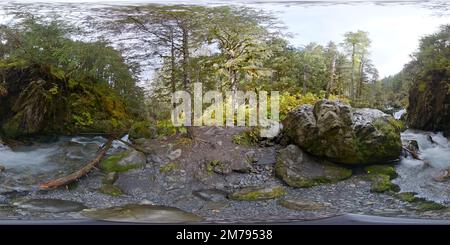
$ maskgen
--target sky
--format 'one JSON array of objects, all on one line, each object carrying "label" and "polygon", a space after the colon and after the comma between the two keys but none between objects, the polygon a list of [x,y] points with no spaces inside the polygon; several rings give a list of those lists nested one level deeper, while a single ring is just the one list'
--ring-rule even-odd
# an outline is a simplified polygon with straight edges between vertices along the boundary
[{"label": "sky", "polygon": [[[410,59],[410,55],[417,49],[421,37],[437,31],[442,24],[450,24],[450,2],[444,1],[429,1],[422,3],[405,0],[398,3],[385,3],[381,0],[364,3],[343,4],[340,0],[316,1],[317,3],[309,3],[281,0],[276,1],[266,0],[236,0],[232,1],[216,0],[185,1],[173,0],[166,1],[156,0],[57,0],[18,0],[8,2],[37,2],[104,3],[112,4],[149,3],[169,3],[223,4],[227,3],[242,4],[272,12],[282,21],[293,36],[290,40],[292,45],[300,47],[310,42],[315,42],[324,45],[331,40],[337,43],[341,43],[345,32],[361,30],[369,32],[369,37],[372,41],[370,49],[372,61],[379,71],[380,77],[397,74]],[[434,4],[440,3],[438,11],[428,8]]]}]

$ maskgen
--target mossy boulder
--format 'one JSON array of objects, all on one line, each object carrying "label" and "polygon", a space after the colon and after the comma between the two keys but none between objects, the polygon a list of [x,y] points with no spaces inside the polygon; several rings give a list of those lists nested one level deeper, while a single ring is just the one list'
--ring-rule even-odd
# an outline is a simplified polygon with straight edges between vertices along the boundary
[{"label": "mossy boulder", "polygon": [[400,133],[401,128],[398,122],[393,117],[375,109],[364,108],[360,109],[355,109],[348,105],[334,101],[322,100],[313,105],[303,105],[290,112],[283,121],[283,130],[284,134],[292,142],[311,154],[323,158],[339,163],[352,165],[363,164],[370,164],[390,162],[399,158],[402,148]]},{"label": "mossy boulder", "polygon": [[370,191],[375,193],[394,192],[399,192],[401,188],[397,185],[391,182],[391,179],[389,175],[381,174],[377,174],[379,175],[373,175],[371,179],[372,179],[372,182]]},{"label": "mossy boulder", "polygon": [[114,172],[120,173],[121,172],[126,172],[132,169],[143,167],[146,165],[146,157],[143,153],[133,150],[123,152],[110,156],[105,159],[100,163],[100,167],[107,173]]},{"label": "mossy boulder", "polygon": [[394,166],[388,165],[372,165],[364,168],[364,170],[367,174],[372,175],[380,175],[380,174],[389,176],[390,179],[393,179],[397,177],[398,175]]},{"label": "mossy boulder", "polygon": [[288,185],[294,187],[303,187],[301,188],[311,187],[322,184],[335,182],[349,178],[352,174],[352,170],[327,161],[323,161],[303,151],[295,145],[288,145],[287,147],[279,151],[277,158],[277,162],[275,166],[275,175],[284,181]]},{"label": "mossy boulder", "polygon": [[285,195],[285,191],[283,187],[279,186],[276,186],[272,187],[250,187],[244,188],[238,191],[228,194],[228,198],[233,200],[246,201],[256,201],[261,200],[274,199],[279,198]]}]

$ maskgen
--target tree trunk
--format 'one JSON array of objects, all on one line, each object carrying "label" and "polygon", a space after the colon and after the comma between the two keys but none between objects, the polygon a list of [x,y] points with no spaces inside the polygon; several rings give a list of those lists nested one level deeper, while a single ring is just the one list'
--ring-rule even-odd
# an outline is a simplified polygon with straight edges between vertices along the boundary
[{"label": "tree trunk", "polygon": [[189,34],[187,28],[183,27],[182,28],[182,33],[183,37],[182,41],[183,65],[183,82],[184,88],[186,91],[189,83],[189,76],[188,65],[190,56],[189,51]]},{"label": "tree trunk", "polygon": [[48,182],[40,185],[40,188],[45,189],[54,189],[59,187],[66,186],[86,175],[102,160],[111,146],[114,139],[115,138],[111,136],[94,159],[82,168],[79,170],[67,176],[54,180]]},{"label": "tree trunk", "polygon": [[326,99],[328,99],[331,93],[331,89],[334,83],[335,78],[336,74],[335,75],[336,69],[336,57],[335,54],[332,58],[331,65],[330,75],[330,79],[327,85],[326,94]]},{"label": "tree trunk", "polygon": [[355,67],[356,63],[355,59],[356,53],[356,44],[353,44],[352,47],[352,69],[351,76],[350,93],[350,97],[353,101],[355,96],[354,97],[355,91],[354,92],[355,83],[354,85],[355,71]]},{"label": "tree trunk", "polygon": [[307,84],[306,86],[307,78],[307,66],[306,63],[304,67],[303,78],[303,83],[302,94],[304,95],[306,94]]}]

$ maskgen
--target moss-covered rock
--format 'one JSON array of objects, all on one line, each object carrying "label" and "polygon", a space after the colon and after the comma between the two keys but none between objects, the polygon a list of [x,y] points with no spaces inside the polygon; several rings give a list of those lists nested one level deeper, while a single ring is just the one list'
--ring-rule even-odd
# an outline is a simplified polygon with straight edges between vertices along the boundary
[{"label": "moss-covered rock", "polygon": [[411,192],[405,192],[401,193],[397,193],[395,196],[399,199],[403,201],[415,204],[418,210],[422,211],[439,210],[447,208],[444,205],[431,201],[415,196],[418,194]]},{"label": "moss-covered rock", "polygon": [[389,175],[381,174],[377,174],[379,175],[373,175],[371,179],[372,179],[372,182],[370,191],[375,193],[394,192],[398,192],[400,191],[400,187],[396,184],[392,183]]},{"label": "moss-covered rock", "polygon": [[326,161],[322,161],[304,152],[298,147],[294,145],[290,145],[279,151],[277,158],[277,162],[275,166],[275,175],[281,179],[290,186],[297,187],[311,187],[316,185],[335,182],[349,178],[352,174],[352,170]]},{"label": "moss-covered rock", "polygon": [[322,210],[326,208],[328,206],[321,203],[303,200],[289,199],[279,199],[278,204],[286,208],[294,210],[303,211],[313,211]]},{"label": "moss-covered rock", "polygon": [[231,193],[227,196],[229,199],[243,201],[252,201],[263,200],[279,198],[285,195],[285,191],[283,187],[279,186],[275,186],[277,187],[252,187],[244,188],[236,192]]},{"label": "moss-covered rock", "polygon": [[314,106],[308,105],[304,105],[289,113],[283,122],[283,132],[291,141],[313,155],[328,159],[334,162],[353,165],[358,164],[372,164],[389,162],[398,159],[401,153],[402,147],[398,122],[390,116],[378,110],[365,108],[363,109],[355,109],[342,103],[325,100],[320,100]]},{"label": "moss-covered rock", "polygon": [[114,172],[120,173],[121,172],[126,172],[132,169],[146,166],[146,158],[144,154],[140,152],[134,150],[130,150],[132,151],[127,151],[110,156],[105,159],[100,163],[100,167],[107,173]]},{"label": "moss-covered rock", "polygon": [[364,170],[367,174],[372,175],[380,175],[380,174],[389,176],[391,180],[397,177],[398,175],[394,166],[386,165],[372,165],[370,166],[364,167]]},{"label": "moss-covered rock", "polygon": [[123,195],[123,191],[118,187],[114,185],[110,184],[103,184],[99,190],[99,192],[100,192],[107,195],[114,196],[119,196]]},{"label": "moss-covered rock", "polygon": [[162,173],[167,174],[177,170],[181,168],[180,167],[179,163],[173,162],[171,162],[166,164],[162,166],[161,166],[159,170],[161,174]]}]

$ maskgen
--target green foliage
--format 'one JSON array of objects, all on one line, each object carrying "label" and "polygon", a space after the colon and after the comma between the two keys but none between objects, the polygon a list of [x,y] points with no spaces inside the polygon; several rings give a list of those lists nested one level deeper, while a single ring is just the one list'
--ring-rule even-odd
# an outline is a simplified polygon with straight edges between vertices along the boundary
[{"label": "green foliage", "polygon": [[178,163],[174,162],[169,162],[171,163],[168,163],[160,167],[159,171],[161,172],[159,173],[163,173],[167,174],[179,169],[180,169],[180,165]]},{"label": "green foliage", "polygon": [[237,134],[232,137],[232,142],[239,145],[248,146],[255,145],[259,142],[260,138],[259,128],[257,127],[252,127],[254,128],[247,129]]},{"label": "green foliage", "polygon": [[0,26],[0,36],[4,42],[0,43],[0,73],[5,80],[0,86],[0,94],[1,106],[5,106],[0,111],[12,117],[1,117],[0,122],[3,126],[3,133],[13,137],[29,134],[38,133],[113,132],[121,131],[128,126],[131,118],[141,118],[144,114],[142,110],[143,93],[141,89],[136,86],[136,80],[129,67],[124,61],[120,53],[104,42],[88,42],[74,41],[68,37],[73,33],[71,29],[56,21],[49,21],[32,17],[21,20],[12,27]]}]

